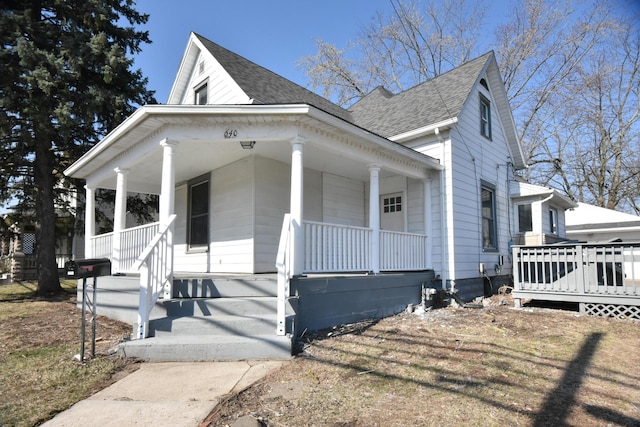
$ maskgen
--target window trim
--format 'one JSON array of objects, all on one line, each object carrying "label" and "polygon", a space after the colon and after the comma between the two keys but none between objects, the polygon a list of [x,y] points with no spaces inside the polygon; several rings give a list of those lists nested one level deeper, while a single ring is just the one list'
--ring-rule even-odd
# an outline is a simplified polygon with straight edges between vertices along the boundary
[{"label": "window trim", "polygon": [[[208,80],[206,80],[195,87],[194,88],[194,105],[207,105],[208,99]],[[204,103],[200,103],[200,95],[203,91],[205,94]]]},{"label": "window trim", "polygon": [[[485,181],[481,181],[480,190],[480,205],[481,227],[481,236],[482,250],[485,252],[496,252],[499,250],[498,233],[497,200],[496,202],[496,186]],[[484,214],[484,208],[483,193],[486,191],[490,192],[491,196],[491,218],[486,218]],[[491,234],[489,240],[492,245],[486,245],[485,242],[486,238],[485,233],[485,218],[492,222],[493,227],[489,230]]]},{"label": "window trim", "polygon": [[[188,181],[187,188],[187,222],[186,245],[188,253],[207,252],[209,247],[210,239],[210,216],[211,208],[210,204],[211,200],[210,193],[210,173],[207,173]],[[206,213],[198,215],[202,217],[206,216],[206,229],[205,233],[206,237],[206,242],[201,244],[192,244],[192,215],[192,192],[193,188],[206,183],[207,204],[206,202],[207,209]]]},{"label": "window trim", "polygon": [[[491,110],[491,103],[489,99],[481,93],[479,93],[479,106],[480,128],[480,134],[491,141],[492,135]],[[487,116],[485,118],[485,111]]]},{"label": "window trim", "polygon": [[550,234],[556,235],[556,237],[559,233],[558,228],[559,230],[559,226],[558,221],[559,223],[558,209],[554,207],[549,207],[549,228]]}]

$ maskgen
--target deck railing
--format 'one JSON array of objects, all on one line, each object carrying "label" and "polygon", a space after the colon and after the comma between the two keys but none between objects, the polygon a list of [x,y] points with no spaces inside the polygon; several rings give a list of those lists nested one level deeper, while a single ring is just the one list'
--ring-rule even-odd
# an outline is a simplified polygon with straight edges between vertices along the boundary
[{"label": "deck railing", "polygon": [[564,300],[580,302],[585,301],[591,297],[626,297],[640,301],[640,243],[611,243],[606,245],[590,244],[559,244],[547,246],[517,246],[513,247],[514,296],[529,297],[534,294],[565,294],[574,296]]},{"label": "deck railing", "polygon": [[151,310],[161,294],[171,288],[173,275],[173,224],[177,215],[171,215],[166,224],[159,228],[156,234],[133,265],[132,270],[140,270],[140,288],[138,312],[138,321],[136,335],[137,340],[148,337],[148,330],[149,318]]}]

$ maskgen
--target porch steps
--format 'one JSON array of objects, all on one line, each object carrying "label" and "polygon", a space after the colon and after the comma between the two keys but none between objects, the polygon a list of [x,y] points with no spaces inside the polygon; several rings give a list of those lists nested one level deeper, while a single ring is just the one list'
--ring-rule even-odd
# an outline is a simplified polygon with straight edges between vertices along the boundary
[{"label": "porch steps", "polygon": [[149,361],[188,361],[266,359],[287,359],[291,357],[292,341],[290,337],[276,335],[277,290],[275,277],[179,277],[174,280],[174,291],[172,300],[158,301],[152,310],[149,325],[149,338],[127,341],[120,348],[121,354]]}]

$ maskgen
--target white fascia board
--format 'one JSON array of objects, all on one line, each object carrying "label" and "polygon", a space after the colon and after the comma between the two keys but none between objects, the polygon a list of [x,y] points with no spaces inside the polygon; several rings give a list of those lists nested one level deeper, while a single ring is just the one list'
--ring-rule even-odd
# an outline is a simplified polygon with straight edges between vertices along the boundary
[{"label": "white fascia board", "polygon": [[436,129],[440,130],[449,129],[458,122],[458,117],[452,117],[452,118],[427,126],[409,131],[404,133],[392,136],[388,138],[391,141],[398,143],[404,142],[435,133]]},{"label": "white fascia board", "polygon": [[132,128],[144,120],[147,116],[147,106],[143,106],[122,122],[104,138],[90,149],[68,168],[64,171],[64,175],[71,176],[88,163],[92,159],[97,156],[130,130]]},{"label": "white fascia board", "polygon": [[293,115],[308,116],[367,140],[389,151],[412,159],[428,166],[433,169],[442,170],[443,166],[435,159],[370,132],[307,104],[292,104],[270,105],[252,104],[250,105],[146,105],[137,110],[84,155],[63,172],[66,176],[72,176],[134,128],[150,117],[162,118],[178,115],[188,115],[194,117],[213,114],[222,115]]}]

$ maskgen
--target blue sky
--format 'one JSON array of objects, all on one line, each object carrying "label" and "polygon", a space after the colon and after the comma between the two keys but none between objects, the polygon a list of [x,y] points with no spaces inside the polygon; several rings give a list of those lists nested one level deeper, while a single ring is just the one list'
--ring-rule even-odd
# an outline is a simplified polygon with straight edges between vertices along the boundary
[{"label": "blue sky", "polygon": [[[150,15],[149,21],[143,28],[149,31],[152,44],[143,46],[143,52],[136,57],[136,65],[149,79],[149,88],[156,91],[156,98],[161,104],[166,101],[190,32],[194,31],[224,47],[303,86],[307,83],[304,73],[296,67],[297,59],[317,53],[313,39],[320,38],[341,48],[357,37],[362,28],[369,24],[378,10],[386,14],[393,10],[389,0],[244,0],[222,1],[192,0],[137,0],[137,10]],[[508,10],[509,0],[490,1],[490,16],[493,21],[504,19]]]}]

